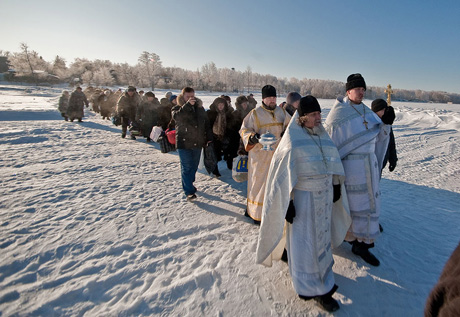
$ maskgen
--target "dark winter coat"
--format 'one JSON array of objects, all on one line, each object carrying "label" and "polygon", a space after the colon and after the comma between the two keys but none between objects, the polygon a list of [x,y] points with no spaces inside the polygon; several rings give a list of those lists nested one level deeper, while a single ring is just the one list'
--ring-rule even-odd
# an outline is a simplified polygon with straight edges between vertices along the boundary
[{"label": "dark winter coat", "polygon": [[128,93],[129,92],[124,92],[119,99],[117,103],[117,111],[120,116],[129,118],[132,121],[134,121],[136,116],[137,108],[140,102],[140,97],[137,92],[134,92],[133,96],[131,98]]},{"label": "dark winter coat", "polygon": [[172,117],[175,121],[176,135],[176,149],[191,149],[204,147],[208,142],[213,140],[212,132],[209,123],[205,110],[202,105],[202,101],[196,97],[196,105],[192,105],[187,101],[186,103],[182,94],[177,97],[178,105],[172,108]]},{"label": "dark winter coat", "polygon": [[[230,137],[230,141],[229,148],[231,153],[230,156],[232,158],[236,157],[240,153],[246,155],[248,154],[244,150],[244,146],[241,140],[241,135],[240,137],[239,131],[241,128],[244,119],[249,113],[249,112],[255,108],[255,105],[248,102],[246,109],[243,109],[242,104],[238,102],[238,97],[235,103],[236,110],[232,114],[232,123],[230,127],[229,126],[230,131],[229,133]],[[240,151],[241,148],[244,151]]]},{"label": "dark winter coat", "polygon": [[166,98],[162,98],[160,101],[162,114],[162,125],[163,130],[166,130],[167,127],[172,118],[171,113],[172,108],[175,106],[173,103]]},{"label": "dark winter coat", "polygon": [[100,102],[100,108],[101,116],[106,117],[110,117],[112,114],[116,106],[117,99],[115,94],[111,92],[110,92],[106,94],[105,93],[103,98]]},{"label": "dark winter coat", "polygon": [[297,109],[293,106],[290,104],[286,103],[284,106],[284,108],[286,111],[287,112],[288,112],[292,117]]},{"label": "dark winter coat", "polygon": [[71,120],[75,118],[81,119],[84,115],[84,108],[85,104],[88,108],[89,104],[85,94],[81,91],[80,90],[76,90],[71,93],[69,100],[69,105],[67,109],[67,115]]},{"label": "dark winter coat", "polygon": [[384,169],[388,161],[390,167],[395,167],[398,161],[396,149],[394,133],[391,127],[390,134],[390,138],[388,148],[384,158],[382,170]]},{"label": "dark winter coat", "polygon": [[438,282],[434,287],[427,300],[424,313],[425,317],[437,316],[450,317],[456,317],[460,316],[460,244],[459,244],[447,262],[443,270]]},{"label": "dark winter coat", "polygon": [[159,126],[161,121],[161,117],[162,113],[160,112],[161,107],[158,99],[154,98],[155,99],[151,101],[145,100],[141,102],[137,109],[136,121],[140,124],[141,129],[143,132],[144,136],[149,136],[151,131],[154,126]]}]

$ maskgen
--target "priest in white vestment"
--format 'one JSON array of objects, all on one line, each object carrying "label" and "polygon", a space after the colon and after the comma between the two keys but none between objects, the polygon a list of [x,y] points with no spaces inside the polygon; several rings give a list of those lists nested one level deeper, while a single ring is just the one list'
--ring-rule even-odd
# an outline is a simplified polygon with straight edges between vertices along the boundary
[{"label": "priest in white vestment", "polygon": [[352,74],[347,79],[346,88],[347,96],[343,98],[338,98],[328,115],[325,122],[325,127],[338,149],[346,175],[345,185],[352,219],[352,224],[345,239],[353,245],[352,252],[373,266],[378,266],[381,262],[368,249],[374,247],[374,242],[380,233],[379,229],[380,199],[379,180],[384,158],[388,146],[390,129],[394,119],[394,111],[388,114],[381,119],[369,108],[362,102],[366,88],[366,84],[363,77],[359,74]]},{"label": "priest in white vestment", "polygon": [[321,110],[318,101],[312,95],[301,98],[300,104],[288,126],[284,135],[273,156],[267,178],[264,201],[262,209],[262,219],[257,248],[257,263],[271,266],[273,260],[279,260],[286,246],[289,268],[295,290],[302,299],[314,299],[327,311],[337,310],[339,305],[332,295],[336,290],[332,268],[334,262],[331,248],[341,244],[351,222],[349,214],[346,195],[343,185],[345,173],[336,147],[321,124]]},{"label": "priest in white vestment", "polygon": [[[264,196],[265,185],[267,174],[274,151],[278,145],[282,135],[292,117],[282,108],[277,106],[276,99],[276,88],[270,85],[267,85],[262,88],[262,105],[254,109],[244,118],[240,132],[241,137],[248,155],[248,173],[247,196],[247,204],[246,215],[253,219],[255,224],[259,224],[261,219]],[[260,136],[268,132],[272,133],[277,140],[272,146],[272,151],[263,150],[259,140]]]}]

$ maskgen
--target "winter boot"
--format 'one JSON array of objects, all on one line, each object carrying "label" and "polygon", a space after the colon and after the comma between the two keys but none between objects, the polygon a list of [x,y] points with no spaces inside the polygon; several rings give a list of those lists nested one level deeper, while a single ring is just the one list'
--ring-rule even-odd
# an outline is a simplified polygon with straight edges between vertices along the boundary
[{"label": "winter boot", "polygon": [[260,225],[261,222],[252,218],[248,213],[246,208],[245,210],[245,214],[243,215],[253,220],[253,223],[256,225]]},{"label": "winter boot", "polygon": [[152,139],[149,137],[147,137],[146,142],[150,143],[151,141],[152,143]]},{"label": "winter boot", "polygon": [[136,137],[133,135],[130,136],[131,140],[136,140]]},{"label": "winter boot", "polygon": [[356,255],[360,256],[364,261],[371,265],[375,266],[379,266],[380,262],[373,254],[369,252],[369,248],[373,247],[373,243],[372,245],[367,244],[363,242],[359,242],[355,240],[352,247],[352,252]]},{"label": "winter boot", "polygon": [[314,300],[325,310],[329,312],[333,312],[339,309],[340,307],[338,303],[332,296],[334,294],[338,287],[339,286],[335,285],[334,286],[331,290],[331,291],[326,294],[319,296],[315,297]]},{"label": "winter boot", "polygon": [[307,301],[313,299],[325,310],[329,312],[333,312],[339,309],[340,307],[338,303],[332,296],[336,291],[338,288],[338,286],[334,284],[333,288],[327,293],[323,295],[317,296],[309,296],[299,295],[299,299],[300,298]]},{"label": "winter boot", "polygon": [[126,133],[122,133],[121,137],[124,138],[126,137]]}]

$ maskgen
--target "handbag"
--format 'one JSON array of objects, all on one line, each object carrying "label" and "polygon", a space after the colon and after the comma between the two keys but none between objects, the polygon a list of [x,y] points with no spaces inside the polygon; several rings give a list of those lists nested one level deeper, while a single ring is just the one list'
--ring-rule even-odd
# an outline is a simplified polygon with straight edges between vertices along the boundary
[{"label": "handbag", "polygon": [[207,171],[210,175],[214,171],[217,165],[217,159],[215,154],[213,145],[212,144],[208,144],[204,149],[204,164]]},{"label": "handbag", "polygon": [[165,133],[163,131],[158,139],[158,143],[160,144],[160,149],[162,153],[167,153],[171,151],[175,151],[176,150],[174,145],[173,145],[169,142],[167,137]]},{"label": "handbag", "polygon": [[120,126],[121,124],[121,116],[117,113],[115,113],[111,118],[112,123],[116,126]]},{"label": "handbag", "polygon": [[237,182],[243,182],[248,180],[248,156],[244,155],[239,155],[233,159],[232,172],[232,178]]},{"label": "handbag", "polygon": [[176,132],[173,128],[172,130],[168,129],[165,132],[165,133],[167,137],[169,142],[174,145],[176,144]]}]

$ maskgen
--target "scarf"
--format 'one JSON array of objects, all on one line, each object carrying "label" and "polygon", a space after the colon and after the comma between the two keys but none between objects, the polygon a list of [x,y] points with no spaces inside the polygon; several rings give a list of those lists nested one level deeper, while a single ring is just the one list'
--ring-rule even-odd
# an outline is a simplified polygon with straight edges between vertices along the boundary
[{"label": "scarf", "polygon": [[218,114],[213,126],[213,134],[215,134],[219,140],[222,140],[224,136],[226,128],[226,119],[225,112],[223,111],[218,111]]}]

